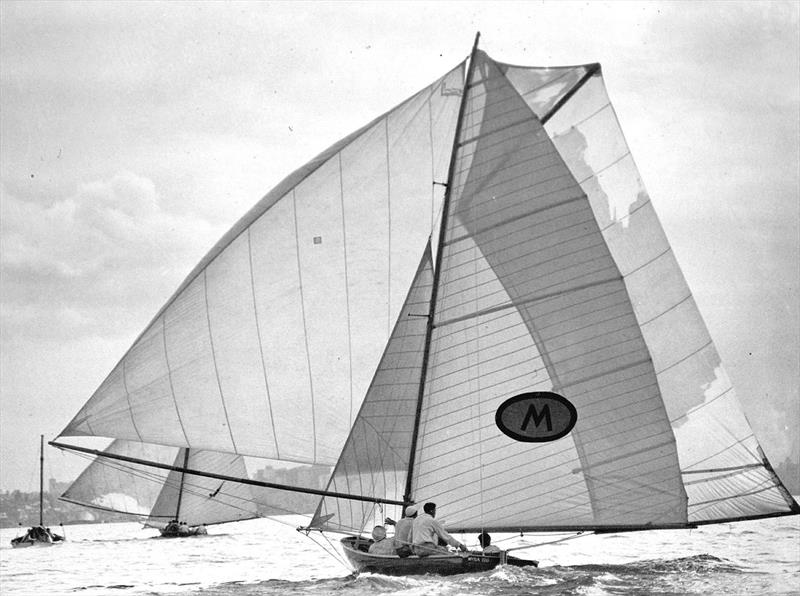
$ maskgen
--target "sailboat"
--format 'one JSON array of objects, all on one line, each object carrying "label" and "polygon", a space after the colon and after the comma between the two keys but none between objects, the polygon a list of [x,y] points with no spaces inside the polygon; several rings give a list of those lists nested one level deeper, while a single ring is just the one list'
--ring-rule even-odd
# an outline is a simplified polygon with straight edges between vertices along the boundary
[{"label": "sailboat", "polygon": [[145,444],[116,439],[105,451],[121,458],[137,459],[160,464],[163,468],[157,469],[121,459],[96,458],[59,498],[64,501],[96,509],[118,513],[143,520],[145,526],[157,528],[163,537],[185,537],[207,533],[206,526],[257,518],[259,514],[250,486],[238,483],[222,482],[207,477],[187,474],[186,468],[195,468],[207,473],[226,472],[245,478],[247,474],[244,459],[240,455]]},{"label": "sailboat", "polygon": [[[800,508],[775,473],[752,432],[666,238],[618,124],[598,64],[543,68],[503,64],[479,49],[477,36],[471,56],[428,86],[326,150],[283,180],[248,212],[198,264],[60,435],[101,436],[335,467],[327,487],[318,489],[241,480],[268,488],[276,498],[293,489],[320,495],[319,507],[305,530],[345,534],[341,546],[356,571],[456,573],[493,567],[508,559],[479,552],[403,557],[370,555],[366,535],[387,516],[398,519],[407,505],[432,502],[449,532],[617,532],[683,528],[800,513]],[[55,442],[60,448],[87,451],[85,447]]]},{"label": "sailboat", "polygon": [[43,502],[44,494],[44,436],[40,434],[40,474],[39,497],[39,524],[29,529],[26,533],[11,540],[11,544],[13,548],[20,548],[34,546],[50,546],[61,543],[65,540],[65,536],[54,533],[49,528],[44,525],[44,506]]}]

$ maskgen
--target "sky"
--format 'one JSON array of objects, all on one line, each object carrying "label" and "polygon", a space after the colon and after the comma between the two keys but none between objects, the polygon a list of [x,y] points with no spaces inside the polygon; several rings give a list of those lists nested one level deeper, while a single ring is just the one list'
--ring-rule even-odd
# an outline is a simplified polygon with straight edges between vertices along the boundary
[{"label": "sky", "polygon": [[[39,434],[52,440],[80,408],[192,268],[234,222],[283,177],[333,143],[436,79],[468,55],[476,32],[481,31],[481,48],[498,61],[526,65],[602,64],[606,85],[650,196],[755,433],[773,463],[800,458],[800,32],[798,3],[422,2],[109,3],[17,2],[0,1],[0,490],[36,490]],[[73,479],[86,461],[48,448],[46,477]]]}]

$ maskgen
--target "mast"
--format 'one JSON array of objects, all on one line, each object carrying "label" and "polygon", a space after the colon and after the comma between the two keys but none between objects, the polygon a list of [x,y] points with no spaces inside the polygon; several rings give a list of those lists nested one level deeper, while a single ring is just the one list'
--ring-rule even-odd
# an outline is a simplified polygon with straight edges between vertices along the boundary
[{"label": "mast", "polygon": [[456,154],[459,146],[467,94],[471,85],[474,68],[474,63],[481,32],[477,32],[471,52],[463,91],[456,123],[456,127],[449,165],[442,210],[442,214],[437,245],[436,260],[433,272],[433,284],[428,315],[419,389],[410,449],[409,459],[405,490],[403,499],[406,504],[412,502],[411,491],[415,454],[428,364],[437,296],[442,258],[442,252],[447,225],[447,220],[451,195],[451,185],[455,168]]},{"label": "mast", "polygon": [[44,465],[43,444],[44,445],[43,439],[43,435],[40,435],[40,479],[39,502],[39,526],[44,526],[43,521],[43,490],[44,484],[43,479],[44,473],[43,469]]},{"label": "mast", "polygon": [[181,471],[180,486],[179,484],[178,498],[176,507],[175,520],[179,521],[180,508],[181,504],[186,471],[185,471],[188,466],[189,456],[189,447],[185,451],[183,466],[183,470]]}]

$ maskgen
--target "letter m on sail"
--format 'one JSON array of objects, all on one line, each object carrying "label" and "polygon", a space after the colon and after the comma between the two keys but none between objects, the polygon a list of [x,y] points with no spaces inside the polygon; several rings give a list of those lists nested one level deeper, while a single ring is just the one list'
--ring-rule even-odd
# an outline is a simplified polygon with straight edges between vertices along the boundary
[{"label": "letter m on sail", "polygon": [[540,411],[536,409],[535,404],[529,404],[528,409],[521,426],[521,431],[526,431],[529,424],[532,420],[537,429],[544,419],[548,432],[552,432],[552,420],[550,410],[548,404],[544,404]]}]

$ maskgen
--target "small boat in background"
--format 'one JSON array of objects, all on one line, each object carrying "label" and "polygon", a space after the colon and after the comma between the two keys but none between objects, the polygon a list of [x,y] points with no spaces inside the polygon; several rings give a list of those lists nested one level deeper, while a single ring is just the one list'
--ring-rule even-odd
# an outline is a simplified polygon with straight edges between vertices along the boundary
[{"label": "small boat in background", "polygon": [[[162,537],[184,537],[207,534],[206,526],[259,517],[254,497],[249,486],[186,473],[187,468],[209,473],[233,472],[239,477],[247,477],[247,471],[242,456],[205,450],[178,448],[117,439],[106,450],[123,461],[98,456],[63,494],[61,500],[91,508],[120,513],[143,521],[145,526],[158,529]],[[141,458],[157,463],[168,472],[161,473],[137,463]]]},{"label": "small boat in background", "polygon": [[55,544],[59,544],[65,541],[65,536],[54,533],[49,528],[44,525],[43,512],[43,484],[44,450],[43,434],[40,437],[40,479],[39,502],[39,525],[30,528],[26,533],[11,540],[11,544],[13,548],[20,548],[34,546],[51,546]]}]

